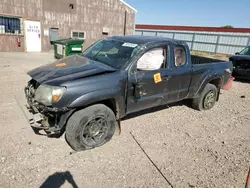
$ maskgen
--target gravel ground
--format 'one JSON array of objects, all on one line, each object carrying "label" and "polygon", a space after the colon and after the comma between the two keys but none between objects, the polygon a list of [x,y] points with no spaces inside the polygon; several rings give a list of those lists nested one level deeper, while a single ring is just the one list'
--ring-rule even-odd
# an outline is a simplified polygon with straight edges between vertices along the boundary
[{"label": "gravel ground", "polygon": [[[130,116],[122,121],[122,134],[113,138],[110,142],[99,148],[83,152],[74,152],[66,143],[63,137],[58,139],[35,135],[27,122],[21,109],[24,103],[23,88],[30,77],[24,74],[29,70],[47,62],[53,61],[53,53],[0,53],[0,124],[1,128],[0,137],[0,188],[33,187],[70,187],[74,185],[85,188],[106,187],[191,187],[199,187],[237,188],[244,187],[250,162],[250,83],[234,82],[233,89],[229,91],[222,91],[220,100],[212,110],[204,112],[198,112],[181,103],[175,104],[168,108],[164,107],[149,110]],[[137,141],[133,140],[133,135]]]}]

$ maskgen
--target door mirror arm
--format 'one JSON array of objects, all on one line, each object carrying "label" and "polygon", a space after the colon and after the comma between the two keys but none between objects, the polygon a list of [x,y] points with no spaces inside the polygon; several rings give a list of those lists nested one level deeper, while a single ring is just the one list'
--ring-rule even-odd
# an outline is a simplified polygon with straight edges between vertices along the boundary
[{"label": "door mirror arm", "polygon": [[138,82],[133,84],[134,86],[134,97],[137,99],[141,98],[140,91],[141,93],[141,87]]},{"label": "door mirror arm", "polygon": [[143,91],[143,87],[141,85],[141,83],[140,85],[137,81],[137,83],[132,84],[134,85],[134,95],[135,99],[139,99],[143,96],[147,94]]}]

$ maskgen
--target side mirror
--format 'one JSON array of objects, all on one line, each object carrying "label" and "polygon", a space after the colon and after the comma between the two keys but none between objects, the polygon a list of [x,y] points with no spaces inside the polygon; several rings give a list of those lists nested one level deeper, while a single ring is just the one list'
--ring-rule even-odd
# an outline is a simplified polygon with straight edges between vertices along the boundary
[{"label": "side mirror", "polygon": [[241,53],[237,52],[236,51],[235,55],[239,55]]},{"label": "side mirror", "polygon": [[134,83],[134,97],[137,99],[141,98],[142,88],[137,82],[135,85]]}]

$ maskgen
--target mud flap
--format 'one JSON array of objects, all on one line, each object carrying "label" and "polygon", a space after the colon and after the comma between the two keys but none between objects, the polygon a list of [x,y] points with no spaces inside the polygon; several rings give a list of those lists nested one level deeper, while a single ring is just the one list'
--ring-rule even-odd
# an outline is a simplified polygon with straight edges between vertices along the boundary
[{"label": "mud flap", "polygon": [[121,133],[121,121],[119,118],[116,123],[115,134],[117,136],[119,136]]}]

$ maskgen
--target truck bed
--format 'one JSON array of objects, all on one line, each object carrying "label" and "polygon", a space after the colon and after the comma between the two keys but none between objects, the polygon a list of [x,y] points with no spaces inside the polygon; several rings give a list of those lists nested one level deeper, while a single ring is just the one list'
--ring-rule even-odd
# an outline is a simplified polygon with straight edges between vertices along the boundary
[{"label": "truck bed", "polygon": [[200,87],[196,84],[199,84],[208,77],[209,77],[210,74],[215,74],[222,75],[223,77],[223,83],[221,84],[221,88],[225,87],[224,86],[230,78],[231,74],[225,71],[225,70],[230,69],[232,70],[233,69],[232,62],[228,61],[215,59],[211,58],[203,57],[199,56],[191,55],[192,67],[193,71],[192,78],[190,85],[190,93],[195,93],[197,89],[197,87]]},{"label": "truck bed", "polygon": [[227,62],[227,61],[216,59],[204,57],[201,56],[191,55],[191,60],[193,65],[202,64],[213,63],[217,62],[215,63],[223,62]]}]

